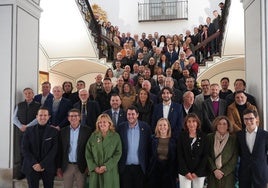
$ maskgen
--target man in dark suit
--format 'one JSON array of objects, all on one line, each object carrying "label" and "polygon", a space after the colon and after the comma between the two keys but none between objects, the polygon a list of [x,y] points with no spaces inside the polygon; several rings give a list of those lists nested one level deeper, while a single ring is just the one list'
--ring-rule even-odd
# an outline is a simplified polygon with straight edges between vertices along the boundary
[{"label": "man in dark suit", "polygon": [[121,184],[120,188],[144,188],[145,178],[147,171],[149,161],[151,146],[151,133],[150,128],[147,123],[138,120],[139,115],[138,110],[135,106],[130,106],[127,110],[127,121],[119,125],[118,132],[121,138],[122,144],[122,154],[121,158],[119,162],[119,169]]},{"label": "man in dark suit", "polygon": [[193,113],[197,115],[200,120],[201,120],[201,117],[200,112],[201,112],[198,108],[196,104],[194,104],[194,94],[190,91],[188,91],[183,94],[183,104],[182,102],[183,115],[184,119],[189,113]]},{"label": "man in dark suit", "polygon": [[168,46],[168,50],[165,54],[167,58],[167,60],[170,64],[172,66],[175,61],[178,60],[178,54],[175,50],[174,52],[174,48],[173,44],[169,44]]},{"label": "man in dark suit", "polygon": [[79,91],[79,95],[80,101],[75,104],[74,105],[73,107],[80,110],[81,114],[81,125],[90,127],[91,130],[94,131],[96,127],[96,123],[97,117],[101,114],[99,104],[95,101],[93,101],[89,100],[89,93],[86,89],[82,89]]},{"label": "man in dark suit", "polygon": [[112,90],[113,84],[112,86],[112,82],[110,78],[107,77],[103,79],[103,90],[97,93],[96,100],[98,103],[100,107],[101,112],[105,112],[103,111],[110,109],[111,105],[110,107],[110,101],[111,95],[115,92]]},{"label": "man in dark suit", "polygon": [[[208,37],[212,36],[216,31],[214,23],[211,22],[211,18],[209,17],[207,17],[206,20],[207,25],[208,29],[207,31]],[[212,41],[208,43],[209,47],[210,56],[214,54],[215,52],[215,39],[212,40]]]},{"label": "man in dark suit", "polygon": [[47,82],[43,82],[42,85],[42,94],[38,94],[34,96],[34,101],[35,101],[41,104],[42,107],[43,105],[44,104],[46,100],[53,98],[53,94],[51,92],[50,94],[51,86],[50,82],[46,81]]},{"label": "man in dark suit", "polygon": [[51,126],[53,126],[59,130],[69,124],[67,117],[68,116],[68,112],[71,108],[72,106],[70,100],[63,97],[62,98],[63,92],[63,90],[61,86],[54,86],[52,90],[53,94],[53,98],[51,98],[47,99],[43,106],[48,108],[51,116],[50,117],[49,122]]},{"label": "man in dark suit", "polygon": [[239,131],[237,134],[238,145],[240,158],[239,175],[239,188],[267,188],[268,182],[268,165],[267,161],[268,145],[268,132],[263,130],[258,127],[258,113],[254,110],[246,109],[243,113],[243,119],[246,126],[244,130]]},{"label": "man in dark suit", "polygon": [[77,187],[84,188],[87,169],[86,161],[85,156],[85,147],[88,140],[91,134],[91,130],[85,126],[80,126],[81,112],[77,109],[71,109],[68,113],[68,119],[70,123],[70,126],[64,128],[60,131],[59,140],[58,167],[57,174],[59,177],[63,177],[64,185],[65,188],[72,188],[75,180]]},{"label": "man in dark suit", "polygon": [[38,111],[36,118],[37,118],[38,124],[34,126],[27,128],[23,137],[22,146],[22,153],[24,157],[22,168],[22,171],[26,176],[29,188],[39,188],[39,180],[42,179],[45,188],[53,188],[54,177],[56,170],[56,157],[58,146],[58,131],[54,128],[48,125],[49,115],[49,111],[46,107],[41,107]]},{"label": "man in dark suit", "polygon": [[227,114],[227,108],[226,101],[222,99],[219,98],[219,94],[220,88],[219,84],[215,83],[214,83],[210,85],[210,98],[207,99],[203,102],[202,107],[203,111],[202,112],[203,122],[201,128],[204,133],[210,133],[213,131],[212,124],[213,120],[218,116]]},{"label": "man in dark suit", "polygon": [[120,108],[122,102],[120,97],[119,94],[115,93],[111,95],[110,102],[111,108],[103,112],[108,114],[112,120],[116,129],[118,129],[118,126],[122,123],[126,121],[127,121],[126,116],[126,114],[122,108]]},{"label": "man in dark suit", "polygon": [[82,80],[78,80],[76,84],[76,87],[77,91],[72,93],[73,94],[70,94],[69,98],[71,101],[72,105],[73,105],[80,100],[79,98],[79,94],[78,94],[80,89],[84,89],[86,86],[85,82]]},{"label": "man in dark suit", "polygon": [[152,118],[152,130],[154,131],[155,128],[158,120],[163,117],[168,119],[170,123],[171,127],[171,131],[172,135],[173,138],[177,139],[180,132],[181,132],[183,123],[183,113],[181,104],[176,103],[172,102],[172,99],[173,93],[172,89],[168,87],[164,87],[161,91],[162,103],[160,103],[155,106]]}]

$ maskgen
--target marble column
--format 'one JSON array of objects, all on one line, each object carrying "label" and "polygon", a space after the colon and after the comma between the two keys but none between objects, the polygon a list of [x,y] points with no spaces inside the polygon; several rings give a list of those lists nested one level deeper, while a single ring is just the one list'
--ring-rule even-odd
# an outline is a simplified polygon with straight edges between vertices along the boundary
[{"label": "marble column", "polygon": [[266,0],[240,0],[243,2],[245,21],[245,51],[246,69],[246,73],[247,91],[256,97],[262,122],[266,130],[268,129],[267,122],[268,122],[267,109],[268,104],[267,101],[268,97],[267,93],[268,85],[268,69],[267,65],[268,61],[268,34],[267,36],[268,28],[268,5]]},{"label": "marble column", "polygon": [[2,87],[0,101],[0,111],[1,115],[0,122],[1,127],[0,136],[1,137],[0,148],[1,153],[0,158],[0,187],[12,187],[13,150],[13,129],[12,118],[14,107],[17,103],[23,100],[22,90],[26,87],[30,87],[37,91],[38,81],[39,43],[39,20],[41,12],[41,8],[39,6],[39,1],[35,0],[0,0],[0,44],[1,70],[0,79],[2,83]]}]

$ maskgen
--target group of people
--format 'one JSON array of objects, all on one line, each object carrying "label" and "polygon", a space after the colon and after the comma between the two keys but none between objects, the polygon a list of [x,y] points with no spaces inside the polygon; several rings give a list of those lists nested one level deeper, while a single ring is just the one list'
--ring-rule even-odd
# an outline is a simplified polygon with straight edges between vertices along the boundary
[{"label": "group of people", "polygon": [[[21,179],[26,176],[29,187],[34,188],[39,187],[39,180],[42,179],[45,188],[52,188],[55,175],[63,179],[64,188],[72,188],[75,183],[78,188],[86,187],[88,175],[89,187],[100,188],[128,188],[159,187],[202,188],[206,183],[208,188],[223,188],[239,186],[241,188],[266,188],[268,181],[268,167],[267,163],[268,141],[268,133],[262,129],[254,96],[246,92],[246,82],[242,79],[236,79],[234,83],[234,92],[229,89],[229,77],[224,77],[217,83],[210,83],[209,79],[204,79],[197,83],[199,56],[193,49],[194,38],[196,34],[208,36],[205,31],[195,28],[195,34],[191,35],[190,31],[186,31],[186,37],[181,36],[159,36],[155,31],[154,36],[143,33],[140,40],[136,34],[133,39],[129,33],[119,41],[124,48],[116,54],[112,67],[107,69],[105,75],[98,74],[87,90],[85,81],[79,79],[76,83],[76,91],[73,92],[73,82],[65,81],[62,86],[58,85],[52,88],[49,82],[42,83],[42,94],[34,95],[32,88],[25,88],[23,92],[25,100],[16,105],[13,118],[14,130],[14,178]],[[106,33],[112,30],[105,28]]]},{"label": "group of people", "polygon": [[[108,61],[112,61],[116,59],[116,55],[120,50],[123,56],[123,57],[128,56],[131,60],[136,61],[140,52],[144,55],[144,60],[148,62],[149,58],[146,57],[152,56],[160,50],[163,53],[161,54],[166,56],[168,62],[172,64],[178,59],[178,55],[182,52],[195,55],[198,63],[202,63],[212,56],[212,55],[220,53],[220,41],[218,37],[211,41],[205,44],[200,48],[195,50],[195,47],[204,41],[215,33],[220,31],[222,26],[222,18],[220,14],[217,10],[213,10],[213,20],[210,16],[206,18],[205,24],[201,24],[193,28],[193,34],[188,28],[185,32],[185,35],[181,34],[167,35],[159,35],[159,32],[150,33],[147,35],[143,32],[140,39],[138,34],[134,34],[132,37],[130,32],[122,33],[120,35],[119,26],[113,26],[110,22],[100,21],[98,22],[101,26],[102,35],[106,36],[108,38],[119,46],[121,46],[122,50],[110,44],[102,43],[103,53],[106,54]],[[220,2],[219,6],[221,9],[221,14],[225,13],[223,10],[224,6]],[[171,51],[171,53],[166,53],[167,51]],[[161,58],[156,63],[158,64]]]},{"label": "group of people", "polygon": [[[149,71],[138,77],[137,82],[124,79],[120,75],[115,86],[107,75],[103,80],[101,75],[96,75],[96,82],[90,85],[89,90],[85,89],[85,82],[80,80],[76,83],[77,92],[72,92],[72,82],[67,81],[61,86],[54,86],[50,94],[51,86],[49,82],[43,82],[42,87],[42,93],[34,96],[32,88],[25,88],[23,92],[25,100],[16,106],[14,113],[13,121],[15,128],[15,176],[25,175],[30,188],[37,188],[41,178],[46,188],[52,188],[55,175],[63,178],[64,188],[72,187],[75,181],[77,187],[84,187],[86,183],[86,176],[89,175],[89,187],[131,187],[135,188],[150,187],[186,187],[203,188],[205,181],[208,187],[234,187],[239,181],[239,187],[244,188],[251,187],[266,188],[268,181],[267,153],[268,149],[268,133],[262,129],[257,110],[255,98],[251,95],[245,92],[246,83],[242,78],[234,81],[234,92],[228,89],[229,80],[226,76],[220,80],[220,84],[215,83],[211,84],[208,79],[201,80],[201,88],[197,88],[194,77],[186,76],[185,85],[191,84],[195,90],[182,90],[174,88],[174,77],[160,74],[155,84],[159,87],[157,96],[151,92],[153,76],[145,78]],[[133,87],[139,89],[132,102],[130,95]]]}]

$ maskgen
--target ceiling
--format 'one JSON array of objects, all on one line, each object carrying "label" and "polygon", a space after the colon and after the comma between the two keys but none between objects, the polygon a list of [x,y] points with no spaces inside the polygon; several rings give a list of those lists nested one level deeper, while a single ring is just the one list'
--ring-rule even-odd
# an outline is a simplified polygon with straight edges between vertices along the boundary
[{"label": "ceiling", "polygon": [[[103,70],[104,65],[98,65],[97,51],[95,48],[95,44],[87,27],[80,11],[80,5],[77,5],[76,1],[72,0],[44,0],[39,4],[43,10],[41,14],[40,23],[40,44],[42,51],[48,59],[49,67],[49,71],[57,72],[68,75],[74,78],[78,78],[78,76],[86,74],[92,72],[100,72],[100,68]],[[94,64],[91,63],[96,63],[96,67]]]}]

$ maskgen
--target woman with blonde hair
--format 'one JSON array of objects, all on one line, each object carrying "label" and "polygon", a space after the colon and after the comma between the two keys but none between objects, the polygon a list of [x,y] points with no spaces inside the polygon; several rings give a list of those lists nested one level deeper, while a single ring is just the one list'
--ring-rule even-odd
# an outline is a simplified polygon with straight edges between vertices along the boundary
[{"label": "woman with blonde hair", "polygon": [[179,60],[176,60],[171,67],[172,71],[172,78],[176,79],[177,81],[178,83],[179,81],[183,76],[182,72],[182,68],[181,68]]},{"label": "woman with blonde hair", "polygon": [[159,188],[175,188],[176,186],[177,167],[176,148],[176,144],[175,140],[171,137],[171,127],[168,119],[166,118],[160,118],[157,123],[155,130],[155,134],[153,138],[152,139],[152,156],[150,161],[149,170],[149,183],[150,187]]},{"label": "woman with blonde hair", "polygon": [[96,124],[96,130],[92,134],[89,139],[86,146],[86,159],[89,171],[90,176],[89,181],[89,187],[99,188],[116,187],[120,187],[119,180],[118,166],[117,165],[122,153],[122,149],[120,137],[115,131],[115,128],[111,119],[108,114],[101,114],[98,118]]},{"label": "woman with blonde hair", "polygon": [[189,113],[185,118],[184,123],[184,131],[179,135],[178,140],[178,146],[177,150],[178,154],[178,167],[179,173],[180,187],[185,188],[191,188],[191,184],[193,184],[193,188],[203,188],[206,174],[207,157],[206,142],[206,135],[201,132],[200,128],[201,124],[199,119],[197,115],[193,113]]},{"label": "woman with blonde hair", "polygon": [[227,116],[218,116],[213,122],[213,127],[215,132],[208,135],[208,164],[209,168],[208,183],[208,188],[216,188],[235,187],[235,169],[237,162],[238,156],[238,152],[236,140],[234,136],[230,134],[232,131],[232,125],[229,120]]}]

